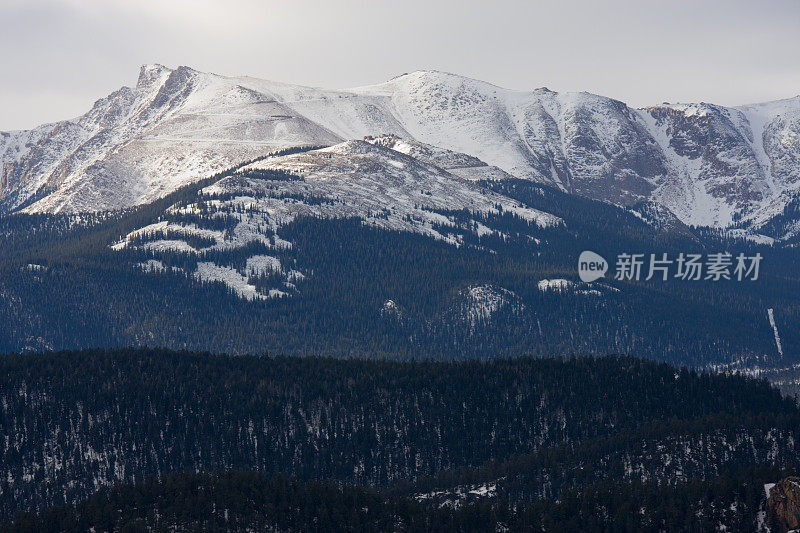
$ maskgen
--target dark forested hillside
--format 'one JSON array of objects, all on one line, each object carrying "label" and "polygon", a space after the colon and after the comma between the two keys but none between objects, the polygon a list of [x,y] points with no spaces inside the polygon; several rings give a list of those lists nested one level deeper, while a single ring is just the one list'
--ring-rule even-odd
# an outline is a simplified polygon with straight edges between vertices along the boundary
[{"label": "dark forested hillside", "polygon": [[80,500],[102,486],[178,471],[246,470],[282,474],[308,480],[330,480],[391,490],[396,496],[448,490],[467,484],[495,484],[505,500],[532,505],[541,500],[552,501],[608,478],[622,484],[658,482],[673,486],[695,479],[707,483],[745,468],[795,464],[800,418],[796,405],[764,382],[742,377],[706,374],[627,357],[560,359],[498,359],[486,362],[410,363],[314,358],[234,357],[140,349],[4,356],[0,361],[0,423],[3,435],[0,501],[4,516]]},{"label": "dark forested hillside", "polygon": [[540,500],[530,505],[509,505],[505,500],[493,498],[456,505],[436,505],[419,496],[397,495],[369,488],[288,479],[280,475],[269,476],[250,472],[226,472],[207,474],[179,473],[103,490],[73,506],[52,507],[41,513],[26,513],[14,521],[0,522],[0,530],[10,533],[108,531],[406,531],[585,531],[717,531],[723,525],[728,532],[753,532],[757,523],[756,515],[763,499],[763,484],[782,475],[786,470],[746,468],[732,476],[725,476],[713,481],[695,481],[668,486],[640,483],[620,483],[608,480],[580,491],[570,492],[558,501]]},{"label": "dark forested hillside", "polygon": [[[521,355],[624,353],[707,368],[788,369],[797,362],[800,335],[796,297],[799,292],[797,249],[764,246],[684,227],[667,231],[647,224],[628,211],[517,180],[487,185],[532,207],[549,210],[567,221],[566,227],[538,228],[505,212],[485,221],[504,233],[478,236],[462,230],[458,247],[419,234],[368,227],[359,219],[324,220],[302,216],[280,228],[288,246],[253,243],[238,249],[208,249],[204,236],[182,236],[183,243],[200,249],[195,255],[172,250],[135,249],[112,250],[109,245],[140,226],[160,220],[227,233],[234,213],[182,214],[164,209],[197,199],[197,190],[215,177],[153,203],[125,212],[91,216],[14,215],[0,219],[0,349],[13,352],[102,347],[150,346],[231,353],[273,353],[402,359],[455,359]],[[576,279],[576,257],[586,248],[610,258],[621,252],[700,253],[723,250],[765,255],[759,282],[620,281],[609,279],[585,285]],[[257,292],[279,291],[285,297],[247,300],[221,282],[204,282],[192,274],[200,261],[246,270],[246,261],[253,256],[269,256],[292,273],[291,284],[273,272],[247,277]],[[778,353],[766,310],[773,309],[783,349]],[[135,243],[177,236],[161,233],[130,238]],[[548,279],[566,283],[565,289],[548,289]],[[452,221],[476,214],[447,212]],[[271,173],[268,178],[278,183],[289,178]]]}]

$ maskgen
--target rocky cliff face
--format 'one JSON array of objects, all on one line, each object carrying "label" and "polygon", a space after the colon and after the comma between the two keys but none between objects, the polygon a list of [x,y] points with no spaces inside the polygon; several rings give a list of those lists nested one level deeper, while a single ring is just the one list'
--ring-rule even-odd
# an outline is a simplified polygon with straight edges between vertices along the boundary
[{"label": "rocky cliff face", "polygon": [[[0,208],[4,211],[72,211],[113,209],[150,201],[184,184],[278,148],[301,145],[331,145],[345,140],[389,134],[407,142],[425,143],[444,154],[449,151],[482,160],[493,179],[507,175],[550,184],[565,191],[626,206],[652,202],[668,209],[683,223],[722,227],[737,223],[760,225],[780,214],[800,189],[800,98],[730,109],[709,104],[661,105],[637,111],[616,100],[585,93],[557,93],[544,88],[528,92],[509,90],[455,75],[428,71],[403,75],[382,84],[346,90],[321,90],[244,77],[229,78],[181,67],[174,69],[152,64],[142,68],[135,87],[125,87],[100,100],[82,117],[29,131],[0,133]],[[475,179],[487,171],[474,168],[465,177]]]},{"label": "rocky cliff face", "polygon": [[784,533],[800,529],[800,477],[789,477],[769,487],[765,506],[766,516],[766,524],[772,533]]}]

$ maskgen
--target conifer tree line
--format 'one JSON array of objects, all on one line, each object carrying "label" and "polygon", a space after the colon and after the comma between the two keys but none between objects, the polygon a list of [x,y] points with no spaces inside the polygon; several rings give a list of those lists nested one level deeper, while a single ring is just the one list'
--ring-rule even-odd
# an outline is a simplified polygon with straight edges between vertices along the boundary
[{"label": "conifer tree line", "polygon": [[[403,531],[436,528],[474,530],[499,524],[517,531],[544,527],[548,530],[699,529],[722,522],[734,531],[751,530],[763,499],[763,485],[796,471],[800,425],[797,404],[763,381],[740,376],[703,373],[629,357],[524,358],[442,363],[373,361],[360,359],[230,356],[146,349],[3,356],[0,360],[0,425],[5,436],[0,460],[7,474],[0,482],[3,528],[10,531],[160,529],[175,526],[192,529],[244,529],[243,525],[310,530],[387,530],[387,524],[401,523]],[[468,496],[480,488],[492,488],[485,497]]]}]

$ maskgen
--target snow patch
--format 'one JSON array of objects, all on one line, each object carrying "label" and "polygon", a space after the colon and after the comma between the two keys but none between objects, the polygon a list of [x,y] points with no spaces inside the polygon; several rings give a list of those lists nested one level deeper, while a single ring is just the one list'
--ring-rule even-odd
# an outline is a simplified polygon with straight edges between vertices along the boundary
[{"label": "snow patch", "polygon": [[275,257],[264,255],[255,255],[247,259],[246,263],[245,272],[245,276],[259,276],[269,274],[275,272],[279,273],[282,272],[281,264],[279,259]]},{"label": "snow patch", "polygon": [[541,279],[537,285],[539,290],[543,292],[551,291],[558,292],[563,292],[575,286],[575,282],[570,281],[565,279]]},{"label": "snow patch", "polygon": [[255,286],[248,283],[247,278],[234,269],[229,267],[220,266],[210,262],[198,262],[195,277],[201,281],[206,282],[221,282],[235,292],[238,296],[247,300],[262,299],[274,297],[281,297],[287,295],[285,292],[277,290],[270,290],[269,294],[265,295],[258,292]]}]

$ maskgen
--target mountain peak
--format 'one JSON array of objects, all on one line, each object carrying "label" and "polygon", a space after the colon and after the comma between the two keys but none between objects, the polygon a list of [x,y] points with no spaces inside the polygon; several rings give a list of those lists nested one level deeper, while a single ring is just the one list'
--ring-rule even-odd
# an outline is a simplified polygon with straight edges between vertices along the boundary
[{"label": "mountain peak", "polygon": [[488,82],[471,78],[467,76],[449,72],[431,69],[422,69],[399,75],[390,79],[389,82],[393,82],[403,80],[427,80],[443,82],[444,81],[451,81],[477,83],[487,85],[493,85]]},{"label": "mountain peak", "polygon": [[447,73],[432,69],[418,69],[413,71],[400,74],[393,77],[387,81],[392,81],[404,78],[411,77],[419,77],[429,75],[442,75]]},{"label": "mountain peak", "polygon": [[436,70],[417,70],[397,76],[385,82],[377,84],[353,89],[360,92],[365,90],[394,91],[398,90],[415,92],[433,90],[438,92],[445,91],[469,91],[490,94],[498,94],[512,91],[488,82],[454,73]]},{"label": "mountain peak", "polygon": [[141,66],[137,82],[137,88],[143,88],[150,87],[163,76],[171,72],[171,70],[163,65],[155,63],[153,64],[146,64]]}]

